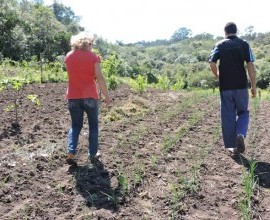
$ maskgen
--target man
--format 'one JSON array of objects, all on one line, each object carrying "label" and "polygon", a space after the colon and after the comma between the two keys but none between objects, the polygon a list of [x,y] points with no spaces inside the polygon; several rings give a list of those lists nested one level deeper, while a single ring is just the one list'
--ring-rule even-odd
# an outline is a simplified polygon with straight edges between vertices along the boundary
[{"label": "man", "polygon": [[[223,139],[225,148],[233,148],[233,153],[243,153],[245,150],[245,146],[244,139],[247,133],[249,121],[248,98],[248,83],[245,65],[246,65],[251,85],[251,96],[256,97],[256,86],[254,62],[254,56],[248,43],[237,36],[237,27],[235,23],[230,22],[226,24],[224,29],[226,38],[217,43],[211,53],[209,60],[211,70],[219,81],[221,105],[221,120]],[[217,62],[219,59],[219,65],[217,68]]]}]

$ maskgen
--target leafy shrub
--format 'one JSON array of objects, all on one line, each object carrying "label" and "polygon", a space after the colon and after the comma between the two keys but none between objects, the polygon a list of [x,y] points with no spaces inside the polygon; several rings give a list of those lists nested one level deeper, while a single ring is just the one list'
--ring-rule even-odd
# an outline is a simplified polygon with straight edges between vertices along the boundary
[{"label": "leafy shrub", "polygon": [[168,90],[170,87],[170,80],[167,76],[163,75],[162,76],[158,76],[158,83],[156,85],[157,88],[164,90]]},{"label": "leafy shrub", "polygon": [[200,71],[200,72],[188,75],[187,78],[188,87],[194,87],[211,88],[215,88],[217,85],[217,81],[215,77],[208,71]]},{"label": "leafy shrub", "polygon": [[270,83],[270,62],[261,61],[263,62],[258,62],[260,66],[259,67],[256,75],[257,85],[259,88],[264,89],[268,87],[269,87]]},{"label": "leafy shrub", "polygon": [[177,79],[176,81],[171,87],[172,90],[177,91],[185,88],[185,83],[183,79]]},{"label": "leafy shrub", "polygon": [[113,75],[111,76],[110,77],[106,79],[106,81],[108,85],[108,89],[110,90],[114,90],[118,87],[119,83],[116,77],[116,76]]},{"label": "leafy shrub", "polygon": [[196,57],[192,55],[188,54],[180,54],[175,60],[174,62],[177,63],[181,64],[188,63],[194,63],[198,61]]},{"label": "leafy shrub", "polygon": [[157,83],[158,81],[157,77],[152,73],[147,73],[147,82],[151,84],[152,83]]},{"label": "leafy shrub", "polygon": [[199,62],[203,61],[204,62],[208,60],[209,56],[209,51],[203,50],[196,52],[196,54],[195,54],[197,59]]},{"label": "leafy shrub", "polygon": [[144,76],[140,75],[139,74],[135,80],[134,79],[130,79],[129,82],[129,84],[133,90],[134,89],[136,91],[137,91],[141,94],[146,90],[147,86],[147,78]]}]

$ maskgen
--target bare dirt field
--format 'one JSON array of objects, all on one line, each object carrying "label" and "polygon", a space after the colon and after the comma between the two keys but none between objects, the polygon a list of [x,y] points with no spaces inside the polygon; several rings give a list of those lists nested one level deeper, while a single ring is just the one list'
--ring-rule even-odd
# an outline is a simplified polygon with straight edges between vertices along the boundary
[{"label": "bare dirt field", "polygon": [[252,219],[270,220],[270,102],[265,99],[250,102],[250,111],[251,117],[249,133],[246,141],[248,150],[242,155],[237,157],[224,150],[221,137],[219,113],[219,93],[186,91],[180,92],[162,91],[150,89],[142,94],[132,91],[125,85],[111,92],[112,106],[107,109],[101,102],[100,115],[100,146],[101,158],[93,164],[87,160],[88,130],[86,120],[79,139],[78,166],[68,166],[65,161],[67,135],[70,124],[70,120],[65,99],[65,84],[37,84],[27,86],[23,94],[35,93],[41,99],[41,105],[37,106],[23,99],[19,111],[20,127],[14,126],[14,112],[4,110],[10,101],[8,92],[0,93],[0,219],[79,219],[152,219],[156,220],[163,219],[224,219],[235,220],[244,218],[241,206],[247,197],[245,193],[245,174],[249,173],[249,165],[252,158],[256,159],[257,165],[254,172],[257,185],[252,193],[250,207]]}]

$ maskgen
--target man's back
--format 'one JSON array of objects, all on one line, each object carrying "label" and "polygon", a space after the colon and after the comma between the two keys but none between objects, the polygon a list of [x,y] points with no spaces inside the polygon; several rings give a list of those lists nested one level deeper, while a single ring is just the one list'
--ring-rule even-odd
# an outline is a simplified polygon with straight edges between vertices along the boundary
[{"label": "man's back", "polygon": [[220,60],[219,67],[219,73],[220,89],[223,90],[239,89],[243,89],[247,88],[247,76],[244,64],[253,60],[252,54],[250,52],[249,44],[245,41],[237,37],[235,34],[231,36],[227,36],[227,38],[217,43],[213,51],[211,59],[213,62],[217,62],[217,60]]}]

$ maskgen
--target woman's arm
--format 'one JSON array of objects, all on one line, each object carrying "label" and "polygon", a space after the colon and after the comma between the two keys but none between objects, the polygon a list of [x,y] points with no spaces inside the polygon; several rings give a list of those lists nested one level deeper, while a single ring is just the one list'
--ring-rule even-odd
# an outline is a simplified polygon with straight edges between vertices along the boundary
[{"label": "woman's arm", "polygon": [[95,63],[95,76],[100,89],[102,93],[105,97],[105,101],[106,105],[109,105],[111,101],[109,95],[106,83],[103,75],[101,69],[100,63]]}]

